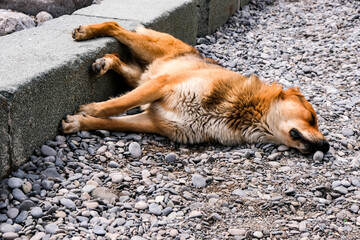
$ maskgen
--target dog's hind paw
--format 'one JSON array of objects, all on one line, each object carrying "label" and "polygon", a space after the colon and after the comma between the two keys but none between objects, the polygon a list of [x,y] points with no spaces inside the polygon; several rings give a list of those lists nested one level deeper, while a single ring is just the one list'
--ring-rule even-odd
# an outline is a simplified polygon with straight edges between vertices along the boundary
[{"label": "dog's hind paw", "polygon": [[79,117],[84,117],[81,115],[68,115],[65,120],[62,120],[62,129],[64,133],[72,133],[76,132],[80,130],[80,121]]},{"label": "dog's hind paw", "polygon": [[84,40],[91,38],[88,33],[87,28],[87,27],[85,24],[84,26],[80,26],[77,28],[76,28],[72,31],[72,35],[73,39],[77,41]]},{"label": "dog's hind paw", "polygon": [[92,71],[98,76],[100,76],[107,72],[108,68],[109,70],[109,66],[108,59],[106,58],[98,58],[100,59],[96,59],[94,63],[92,65]]}]

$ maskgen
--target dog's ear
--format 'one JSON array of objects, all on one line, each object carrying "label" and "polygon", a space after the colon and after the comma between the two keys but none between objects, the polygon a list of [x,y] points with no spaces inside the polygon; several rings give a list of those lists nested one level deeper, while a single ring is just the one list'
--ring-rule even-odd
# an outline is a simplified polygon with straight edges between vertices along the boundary
[{"label": "dog's ear", "polygon": [[294,90],[298,92],[298,93],[302,93],[300,91],[300,88],[297,86],[293,88],[295,89]]}]

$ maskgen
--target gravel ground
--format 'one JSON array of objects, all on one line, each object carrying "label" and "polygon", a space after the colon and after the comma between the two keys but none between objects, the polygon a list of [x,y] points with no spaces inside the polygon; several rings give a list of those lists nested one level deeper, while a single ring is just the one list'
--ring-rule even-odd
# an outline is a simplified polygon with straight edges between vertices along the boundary
[{"label": "gravel ground", "polygon": [[250,4],[228,21],[226,25],[213,35],[198,39],[197,48],[207,56],[218,60],[222,65],[248,75],[255,73],[267,82],[278,81],[286,87],[300,86],[302,92],[318,112],[320,128],[331,144],[331,150],[325,155],[305,156],[284,146],[262,145],[245,145],[234,147],[208,145],[188,146],[175,144],[160,136],[141,134],[127,134],[107,131],[81,132],[67,136],[58,136],[38,149],[28,162],[0,183],[0,239],[130,239],[134,240],[151,239],[309,239],[360,239],[360,178],[359,174],[360,162],[359,143],[360,137],[360,78],[360,2],[353,0],[343,1],[339,0],[267,1],[261,0]]}]

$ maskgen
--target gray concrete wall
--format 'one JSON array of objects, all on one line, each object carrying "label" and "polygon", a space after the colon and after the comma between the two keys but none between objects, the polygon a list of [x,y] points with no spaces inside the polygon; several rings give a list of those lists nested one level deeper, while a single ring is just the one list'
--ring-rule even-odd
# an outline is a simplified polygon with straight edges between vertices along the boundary
[{"label": "gray concrete wall", "polygon": [[198,21],[198,36],[201,37],[211,34],[216,31],[216,29],[224,24],[230,16],[231,17],[235,12],[235,11],[240,9],[244,5],[248,4],[249,0],[195,0],[196,5],[197,9]]},{"label": "gray concrete wall", "polygon": [[[21,31],[0,38],[0,55],[3,61],[0,67],[0,178],[6,175],[11,168],[15,168],[27,160],[33,150],[42,145],[46,140],[51,139],[58,134],[59,124],[62,118],[67,114],[71,114],[79,105],[95,101],[102,101],[122,91],[121,77],[108,73],[98,79],[89,71],[92,61],[110,52],[119,52],[121,56],[125,51],[115,39],[109,38],[100,38],[87,41],[74,42],[71,36],[72,29],[82,24],[93,24],[108,21],[115,21],[131,31],[141,24],[156,30],[169,33],[190,44],[195,44],[198,28],[198,22],[197,17],[198,9],[195,4],[195,0],[157,0],[155,5],[153,0],[104,0],[101,4],[93,5],[79,10],[70,15],[63,16],[45,23],[40,27]],[[213,24],[220,25],[226,21],[225,16],[213,20]]]}]

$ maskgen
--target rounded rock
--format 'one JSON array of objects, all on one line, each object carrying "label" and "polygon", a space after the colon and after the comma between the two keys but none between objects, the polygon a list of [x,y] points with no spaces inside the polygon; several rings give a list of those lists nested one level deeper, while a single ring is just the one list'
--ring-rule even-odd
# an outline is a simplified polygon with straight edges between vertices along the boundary
[{"label": "rounded rock", "polygon": [[135,204],[135,208],[139,210],[144,210],[148,208],[148,204],[147,203],[143,201],[140,201]]},{"label": "rounded rock", "polygon": [[16,200],[20,201],[21,202],[29,198],[20,190],[21,189],[16,188],[14,190],[13,188],[12,194]]},{"label": "rounded rock", "polygon": [[176,161],[178,157],[175,153],[170,153],[165,156],[165,161],[169,163],[173,163],[176,162]]},{"label": "rounded rock", "polygon": [[325,154],[321,151],[316,151],[313,156],[313,160],[316,161],[321,161],[323,159],[324,155]]},{"label": "rounded rock", "polygon": [[142,154],[141,145],[140,147],[139,143],[135,142],[131,142],[133,143],[130,143],[129,147],[129,151],[132,156],[132,157],[137,158],[139,158]]},{"label": "rounded rock", "polygon": [[200,188],[204,188],[206,185],[206,180],[199,174],[193,174],[192,177],[192,182],[195,187]]},{"label": "rounded rock", "polygon": [[93,232],[97,235],[99,235],[103,236],[107,233],[106,232],[102,226],[96,225],[93,230]]},{"label": "rounded rock", "polygon": [[16,208],[10,208],[6,213],[9,218],[13,219],[17,217],[19,213],[19,210]]},{"label": "rounded rock", "polygon": [[53,234],[60,228],[56,225],[58,224],[49,223],[51,224],[47,224],[45,227],[45,230],[47,234]]},{"label": "rounded rock", "polygon": [[76,205],[71,199],[66,199],[64,198],[60,200],[60,203],[67,208],[72,209],[73,209],[77,206]]},{"label": "rounded rock", "polygon": [[24,183],[22,179],[13,177],[14,178],[10,178],[8,181],[8,186],[13,189],[16,188],[20,188],[23,184]]},{"label": "rounded rock", "polygon": [[162,214],[162,211],[159,205],[155,203],[151,203],[149,206],[149,211],[150,213],[158,216]]},{"label": "rounded rock", "polygon": [[41,153],[45,156],[56,156],[57,152],[52,148],[46,145],[42,145],[41,149]]},{"label": "rounded rock", "polygon": [[4,233],[2,236],[3,239],[6,240],[12,240],[19,237],[19,234],[14,232],[6,232],[8,233]]},{"label": "rounded rock", "polygon": [[28,218],[28,212],[26,211],[21,211],[19,215],[15,218],[15,223],[16,223],[20,224]]},{"label": "rounded rock", "polygon": [[260,231],[255,231],[253,234],[253,236],[259,239],[263,237],[263,233]]},{"label": "rounded rock", "polygon": [[34,207],[31,211],[30,213],[32,217],[33,216],[35,218],[39,218],[43,217],[44,214],[43,213],[42,209],[39,207]]}]

